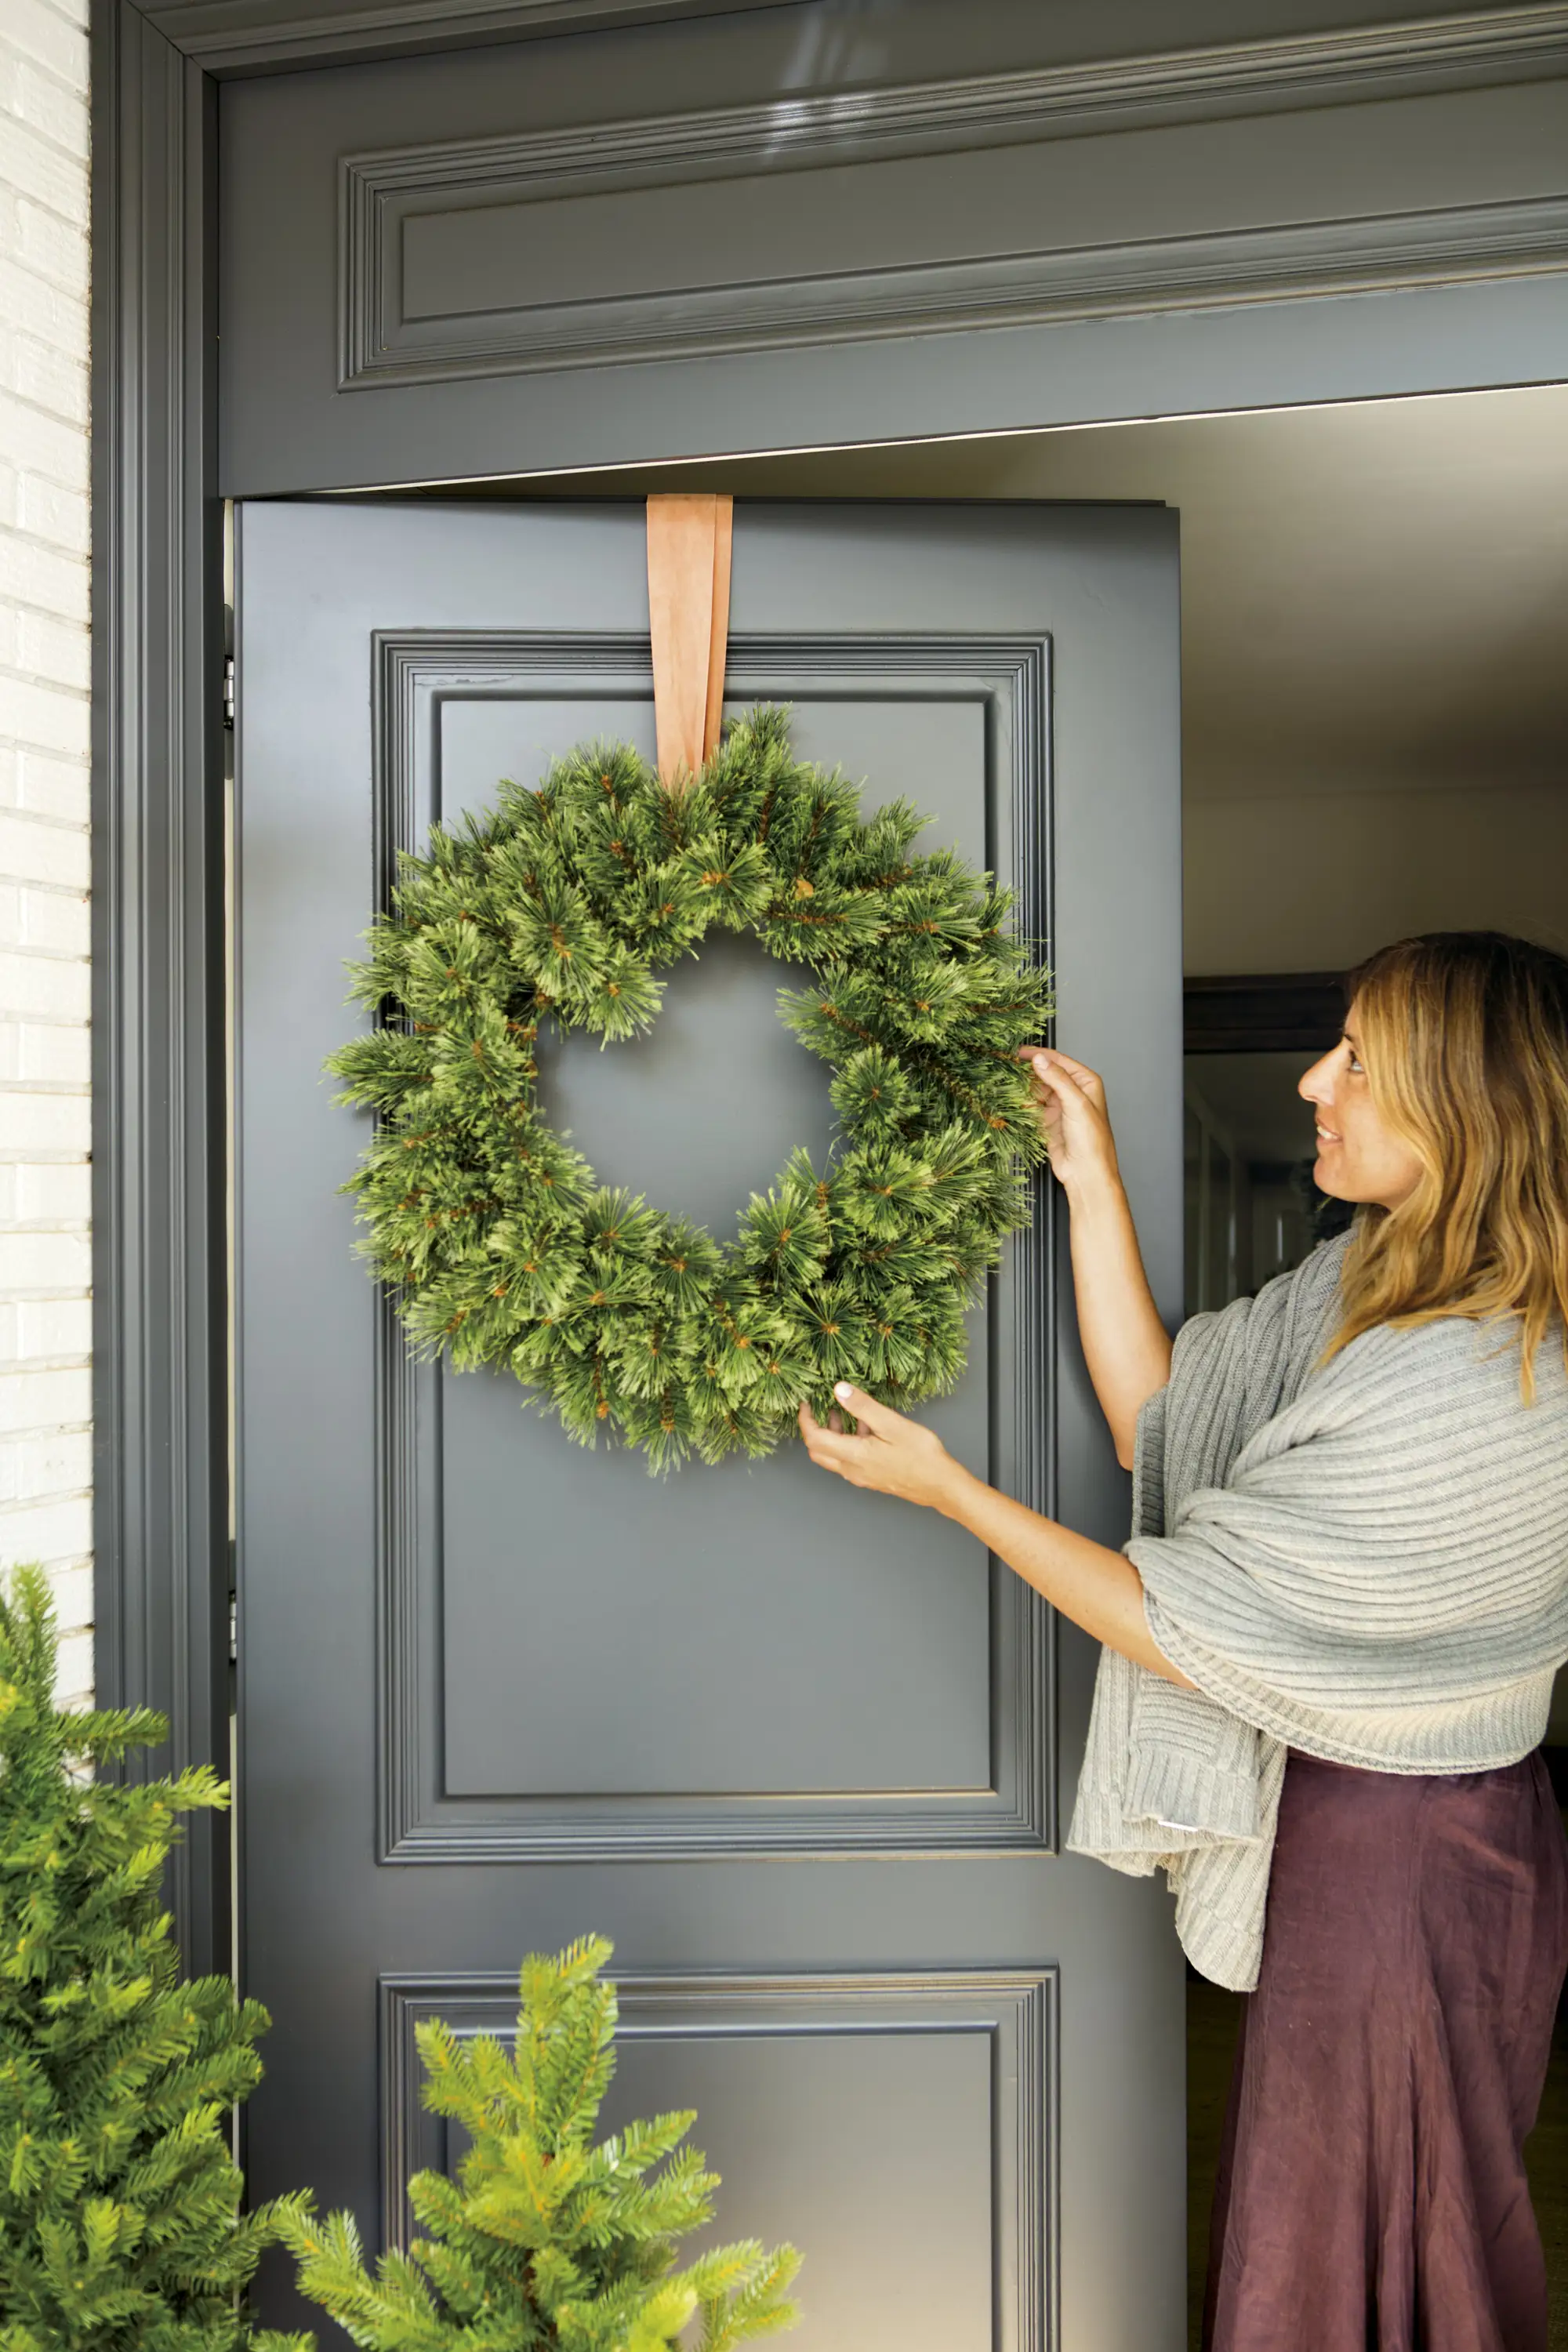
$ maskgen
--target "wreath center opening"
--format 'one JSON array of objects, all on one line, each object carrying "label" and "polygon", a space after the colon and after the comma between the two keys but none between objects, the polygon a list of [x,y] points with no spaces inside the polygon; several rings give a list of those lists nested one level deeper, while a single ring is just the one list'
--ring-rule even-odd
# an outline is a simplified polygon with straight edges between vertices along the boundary
[{"label": "wreath center opening", "polygon": [[704,1226],[721,1246],[734,1242],[738,1216],[752,1195],[766,1192],[793,1150],[804,1147],[818,1172],[825,1171],[837,1121],[829,1096],[832,1072],[784,1026],[776,1011],[780,992],[811,985],[809,967],[770,957],[753,937],[711,929],[699,950],[660,975],[665,992],[658,1016],[645,1034],[604,1045],[582,1030],[566,1034],[552,1021],[542,1028],[537,1050],[539,1108],[587,1160],[599,1183],[641,1195],[653,1207]]}]

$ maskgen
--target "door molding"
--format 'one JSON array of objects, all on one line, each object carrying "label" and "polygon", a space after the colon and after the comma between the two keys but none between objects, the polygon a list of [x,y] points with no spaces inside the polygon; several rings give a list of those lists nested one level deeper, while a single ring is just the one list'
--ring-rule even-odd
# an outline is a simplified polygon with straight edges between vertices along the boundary
[{"label": "door molding", "polygon": [[603,194],[605,175],[595,159],[532,171],[517,163],[510,141],[504,157],[471,154],[431,164],[424,149],[346,158],[342,168],[339,392],[824,345],[851,345],[923,333],[1115,319],[1331,294],[1361,294],[1531,274],[1568,266],[1568,194],[1031,252],[884,269],[847,269],[644,296],[608,290],[565,301],[482,304],[434,320],[411,313],[403,299],[407,224],[483,203],[517,205],[582,193]]},{"label": "door molding", "polygon": [[[683,2042],[722,2036],[981,2035],[990,2047],[992,2258],[998,2352],[1044,2352],[1060,2343],[1059,1969],[1047,1963],[1026,1969],[742,1973],[731,1972],[616,1974],[618,2046],[668,2036]],[[460,1974],[386,1974],[379,1981],[383,2247],[405,2247],[416,2231],[405,2193],[411,2173],[440,2163],[439,2125],[422,2106],[416,2029],[438,2018],[462,2041],[482,2034],[506,2041],[517,2015],[517,1976],[476,1971]]]},{"label": "door molding", "polygon": [[326,63],[350,62],[519,38],[663,22],[777,5],[777,0],[154,0],[145,12],[150,23],[180,51],[210,73],[226,76]]},{"label": "door molding", "polygon": [[[93,997],[97,1681],[104,1704],[153,1703],[170,1717],[169,1762],[227,1764],[228,1750],[225,919],[220,520],[216,483],[216,86],[222,76],[296,66],[322,68],[384,56],[711,13],[709,0],[161,0],[145,15],[128,0],[92,2]],[[1560,70],[1568,8],[1554,5],[1477,10],[1332,35],[1276,37],[1184,56],[1209,59],[1216,107],[1231,103],[1245,80],[1252,107],[1321,104],[1331,73],[1418,77],[1424,89],[1529,80]],[[227,1965],[227,1837],[221,1820],[202,1815],[176,1856],[171,1892],[190,1967]],[[948,374],[961,357],[953,336],[933,335],[905,362]],[[1229,352],[1224,310],[1187,312],[1181,332]],[[1299,359],[1277,370],[1279,400],[1316,396]],[[1356,297],[1323,307],[1349,318]],[[834,437],[825,405],[816,437]],[[1034,422],[1049,421],[1045,387]]]},{"label": "door molding", "polygon": [[[226,1775],[228,1760],[228,1549],[221,511],[216,498],[213,215],[216,86],[121,0],[100,0],[92,18],[92,998],[96,1683],[100,1705],[156,1706],[169,1720],[169,1746],[134,1769],[213,1764]],[[228,1843],[222,1817],[201,1812],[173,1855],[171,1893],[187,1966],[198,1973],[228,1967]]]},{"label": "door molding", "polygon": [[[1070,129],[1085,119],[1148,119],[1143,110],[1167,102],[1285,107],[1349,96],[1384,96],[1562,68],[1568,42],[1568,10],[1557,0],[1539,5],[1489,8],[1190,47],[1150,56],[1079,62],[1050,76],[1047,100],[1060,89]],[[183,55],[218,76],[385,57],[492,41],[714,16],[777,4],[777,0],[151,0],[146,19]],[[993,86],[1028,85],[1037,76],[984,77]]]},{"label": "door molding", "polygon": [[1568,71],[1568,7],[1554,3],[1486,23],[1472,16],[996,74],[380,149],[342,157],[339,166],[339,391],[870,340],[977,327],[1025,325],[1493,278],[1568,267],[1568,194],[1310,219],[1209,233],[984,253],[912,267],[818,268],[640,293],[583,283],[564,300],[495,285],[463,306],[429,314],[427,296],[406,301],[407,234],[478,206],[512,208],[622,197],[629,228],[652,187],[1023,142],[1455,89],[1474,80],[1480,58],[1489,81]]},{"label": "door molding", "polygon": [[[457,1800],[445,1795],[439,1689],[441,1370],[412,1357],[390,1298],[382,1295],[376,1355],[379,1859],[392,1864],[836,1857],[850,1854],[1050,1854],[1058,1843],[1054,1612],[994,1557],[990,1563],[990,1784],[978,1788],[641,1796],[610,1790],[572,1800],[525,1794]],[[1051,940],[1050,646],[1044,636],[995,637],[956,630],[941,634],[731,635],[725,665],[731,698],[748,701],[780,675],[824,683],[828,697],[887,689],[983,701],[1000,840],[986,845],[1015,896],[1026,937]],[[646,635],[426,630],[377,633],[372,646],[373,862],[386,908],[402,852],[417,848],[440,809],[437,765],[441,704],[456,698],[597,688],[651,695],[651,653]],[[992,1472],[1035,1509],[1055,1508],[1053,1190],[1036,1181],[1034,1223],[1016,1239],[1006,1278],[990,1282],[989,1349],[1011,1356],[1013,1425],[991,1430]]]}]

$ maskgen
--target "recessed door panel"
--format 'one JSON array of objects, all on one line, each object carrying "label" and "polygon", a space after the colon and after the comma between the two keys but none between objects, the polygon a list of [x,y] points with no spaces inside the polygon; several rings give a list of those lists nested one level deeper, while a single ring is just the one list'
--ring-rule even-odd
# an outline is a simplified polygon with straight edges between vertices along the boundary
[{"label": "recessed door panel", "polygon": [[[634,1979],[622,1984],[616,2074],[603,2113],[608,2128],[682,2105],[700,2114],[691,2138],[724,2182],[723,2214],[691,2242],[693,2252],[711,2243],[787,2231],[813,2251],[801,2352],[898,2352],[928,2340],[946,2352],[1015,2352],[1039,2340],[1030,2320],[1044,2274],[1055,2153],[1057,1978],[1052,1969],[957,1974]],[[468,2143],[459,2128],[421,2112],[414,2101],[416,2024],[439,2015],[459,2034],[510,2039],[516,1991],[509,1983],[385,1979],[380,1994],[389,2084],[384,2164],[390,2237],[408,2233],[404,2183],[418,2166],[454,2170]],[[918,2264],[905,2261],[911,2242],[928,2250]]]}]

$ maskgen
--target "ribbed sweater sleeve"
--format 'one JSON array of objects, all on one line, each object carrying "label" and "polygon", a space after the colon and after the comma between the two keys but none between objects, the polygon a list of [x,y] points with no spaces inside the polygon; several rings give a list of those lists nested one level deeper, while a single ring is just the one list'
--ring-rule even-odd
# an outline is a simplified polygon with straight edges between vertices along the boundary
[{"label": "ribbed sweater sleeve", "polygon": [[1409,1330],[1374,1329],[1354,1341],[1242,1448],[1223,1484],[1188,1493],[1171,1514],[1168,1535],[1132,1538],[1127,1549],[1144,1582],[1147,1621],[1158,1646],[1209,1695],[1260,1729],[1330,1759],[1397,1771],[1476,1770],[1509,1759],[1568,1644],[1568,1387],[1558,1343],[1542,1349],[1534,1405],[1521,1403],[1517,1349],[1494,1329],[1449,1319]]}]

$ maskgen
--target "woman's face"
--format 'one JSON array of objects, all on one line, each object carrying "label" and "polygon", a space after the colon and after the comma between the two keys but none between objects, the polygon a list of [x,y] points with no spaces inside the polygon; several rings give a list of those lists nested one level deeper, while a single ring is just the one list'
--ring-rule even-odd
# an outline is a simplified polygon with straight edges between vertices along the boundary
[{"label": "woman's face", "polygon": [[1322,1192],[1343,1201],[1394,1208],[1411,1194],[1421,1174],[1420,1162],[1409,1146],[1386,1125],[1372,1097],[1361,1055],[1357,1007],[1352,1003],[1339,1044],[1301,1077],[1299,1092],[1315,1107],[1318,1150],[1313,1179]]}]

